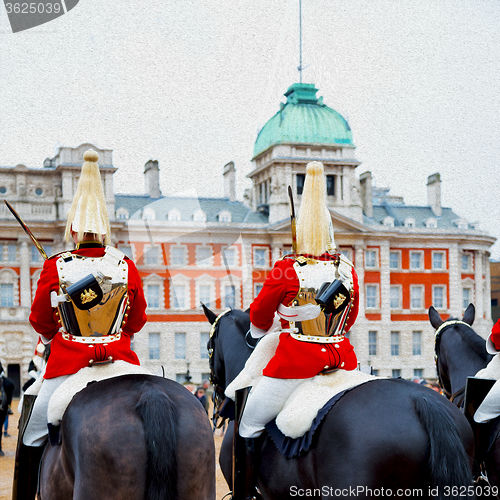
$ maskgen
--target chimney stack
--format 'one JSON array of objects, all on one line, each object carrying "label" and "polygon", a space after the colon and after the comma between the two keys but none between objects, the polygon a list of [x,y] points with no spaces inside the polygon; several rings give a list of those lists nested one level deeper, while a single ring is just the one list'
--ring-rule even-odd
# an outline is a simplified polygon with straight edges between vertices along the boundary
[{"label": "chimney stack", "polygon": [[367,171],[360,175],[360,182],[362,203],[364,212],[367,217],[373,217],[372,184],[373,177],[370,171]]},{"label": "chimney stack", "polygon": [[159,168],[157,160],[149,160],[145,165],[144,176],[145,184],[145,188],[146,194],[149,194],[151,198],[157,199],[162,196],[160,188],[159,175]]},{"label": "chimney stack", "polygon": [[439,172],[428,176],[427,187],[427,204],[429,205],[436,216],[442,216],[441,195],[441,181]]},{"label": "chimney stack", "polygon": [[224,184],[224,197],[228,197],[230,201],[236,201],[236,173],[235,169],[234,162],[231,161],[225,165],[223,170]]}]

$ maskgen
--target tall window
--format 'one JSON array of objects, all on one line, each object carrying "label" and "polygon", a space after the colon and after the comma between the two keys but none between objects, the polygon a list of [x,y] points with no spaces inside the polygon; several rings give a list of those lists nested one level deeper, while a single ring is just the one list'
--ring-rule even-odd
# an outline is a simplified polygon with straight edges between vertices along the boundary
[{"label": "tall window", "polygon": [[441,270],[445,269],[445,256],[444,252],[433,252],[432,255],[432,268],[436,270]]},{"label": "tall window", "polygon": [[173,288],[173,308],[176,309],[184,309],[185,307],[185,286],[183,285],[174,285]]},{"label": "tall window", "polygon": [[172,265],[176,266],[180,266],[184,265],[185,261],[185,251],[184,247],[177,246],[173,246],[171,250],[172,261]]},{"label": "tall window", "polygon": [[401,376],[401,370],[399,369],[392,369],[392,378],[400,378]]},{"label": "tall window", "polygon": [[175,359],[185,359],[186,357],[186,334],[184,333],[180,333],[176,332],[175,335]]},{"label": "tall window", "polygon": [[422,369],[414,369],[414,378],[418,378],[420,379],[424,378],[424,370]]},{"label": "tall window", "polygon": [[433,286],[433,306],[437,309],[441,309],[445,308],[445,287],[443,286]]},{"label": "tall window", "polygon": [[400,287],[396,285],[394,285],[390,287],[390,308],[393,309],[400,309]]},{"label": "tall window", "polygon": [[410,286],[410,303],[411,309],[422,309],[423,307],[423,287],[419,285],[414,285],[416,286]]},{"label": "tall window", "polygon": [[0,284],[0,307],[14,307],[14,284]]},{"label": "tall window", "polygon": [[266,267],[267,262],[266,255],[266,249],[261,249],[258,248],[254,249],[254,267]]},{"label": "tall window", "polygon": [[471,302],[471,289],[469,288],[463,288],[462,291],[462,295],[463,303],[462,308],[465,310]]},{"label": "tall window", "polygon": [[159,285],[147,285],[146,291],[146,295],[147,305],[150,308],[159,308]]},{"label": "tall window", "polygon": [[420,331],[413,331],[412,336],[412,351],[413,355],[421,355],[422,353],[422,332]]},{"label": "tall window", "polygon": [[422,254],[419,252],[410,252],[410,269],[421,269],[422,267]]},{"label": "tall window", "polygon": [[327,195],[332,196],[336,195],[335,194],[335,176],[333,175],[327,175],[326,178],[326,183]]},{"label": "tall window", "polygon": [[462,261],[462,271],[469,271],[471,266],[470,265],[470,260],[471,262],[470,255],[468,254],[462,254],[461,263]]},{"label": "tall window", "polygon": [[199,288],[199,301],[204,304],[208,306],[210,304],[211,300],[211,292],[212,288],[211,285],[200,285]]},{"label": "tall window", "polygon": [[400,333],[398,332],[393,332],[395,331],[391,332],[391,356],[399,356],[400,352]]},{"label": "tall window", "polygon": [[[31,248],[31,262],[34,263],[42,262],[43,258],[36,246],[32,245]],[[16,245],[8,245],[8,252],[7,257],[9,261],[14,262],[16,259]],[[51,254],[51,245],[44,245],[44,250],[49,257]]]},{"label": "tall window", "polygon": [[208,351],[207,344],[209,340],[209,333],[207,332],[202,332],[200,335],[200,355],[201,359],[208,359],[209,357]]},{"label": "tall window", "polygon": [[[7,246],[8,256],[8,261],[11,262],[16,262],[16,254],[17,248],[15,244],[10,244]],[[51,250],[50,252],[51,247],[46,245],[45,248],[46,253],[50,256],[51,252]]]},{"label": "tall window", "polygon": [[366,308],[369,309],[373,309],[377,308],[378,303],[377,296],[377,286],[375,285],[366,285]]},{"label": "tall window", "polygon": [[377,355],[377,332],[375,331],[369,331],[368,334],[368,355],[373,356]]},{"label": "tall window", "polygon": [[365,253],[365,267],[368,268],[376,268],[377,266],[377,252],[374,250],[367,250]]},{"label": "tall window", "polygon": [[227,308],[235,308],[236,297],[235,296],[235,286],[229,285],[225,285],[225,297],[224,306]]},{"label": "tall window", "polygon": [[145,254],[144,261],[145,265],[157,265],[159,260],[158,258],[159,252],[159,248],[157,247],[153,247],[149,249],[148,249],[146,253]]},{"label": "tall window", "polygon": [[226,248],[223,252],[223,265],[231,266],[235,266],[236,264],[235,248]]},{"label": "tall window", "polygon": [[390,252],[389,265],[390,269],[399,269],[400,267],[400,253],[398,252]]},{"label": "tall window", "polygon": [[302,194],[305,180],[305,174],[298,174],[296,175],[297,191],[297,195],[301,195]]},{"label": "tall window", "polygon": [[160,333],[149,333],[149,359],[152,360],[159,360],[160,358]]},{"label": "tall window", "polygon": [[263,287],[263,283],[255,283],[254,288],[254,298],[258,296]]},{"label": "tall window", "polygon": [[196,257],[196,262],[198,266],[202,266],[206,267],[211,265],[211,259],[213,255],[213,252],[211,247],[199,247],[201,248],[197,248]]}]

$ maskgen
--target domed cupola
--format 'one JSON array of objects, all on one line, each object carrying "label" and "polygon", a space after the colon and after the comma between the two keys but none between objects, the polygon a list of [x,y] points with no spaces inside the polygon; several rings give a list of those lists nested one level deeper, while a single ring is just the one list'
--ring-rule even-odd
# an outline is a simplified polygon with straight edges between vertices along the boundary
[{"label": "domed cupola", "polygon": [[314,84],[294,83],[284,95],[288,98],[286,103],[281,103],[280,110],[267,122],[258,135],[254,148],[253,154],[254,158],[273,145],[282,144],[341,145],[353,145],[352,133],[348,123],[339,113],[325,105],[322,98],[315,97],[318,90]]}]

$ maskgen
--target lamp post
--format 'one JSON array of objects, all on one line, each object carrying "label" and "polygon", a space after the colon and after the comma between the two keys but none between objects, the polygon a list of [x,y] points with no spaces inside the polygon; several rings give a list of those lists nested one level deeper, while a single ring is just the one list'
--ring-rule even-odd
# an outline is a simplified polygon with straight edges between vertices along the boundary
[{"label": "lamp post", "polygon": [[185,375],[185,379],[187,383],[191,383],[190,382],[192,378],[190,374],[190,373],[189,369],[190,363],[189,361],[186,362],[187,366],[187,370]]}]

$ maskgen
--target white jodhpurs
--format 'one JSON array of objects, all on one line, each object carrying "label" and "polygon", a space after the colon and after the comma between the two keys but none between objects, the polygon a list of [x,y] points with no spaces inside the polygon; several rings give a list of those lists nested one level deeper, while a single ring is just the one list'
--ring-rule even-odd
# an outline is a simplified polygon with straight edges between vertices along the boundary
[{"label": "white jodhpurs", "polygon": [[47,412],[50,399],[53,393],[68,377],[68,375],[49,379],[44,379],[41,387],[33,407],[32,413],[23,437],[23,444],[29,446],[42,446],[46,441],[48,434],[48,423]]},{"label": "white jodhpurs", "polygon": [[280,379],[263,376],[256,386],[251,390],[240,422],[239,435],[245,438],[253,438],[257,437],[263,432],[265,425],[276,417],[282,409],[287,399],[292,393],[305,379]]}]

